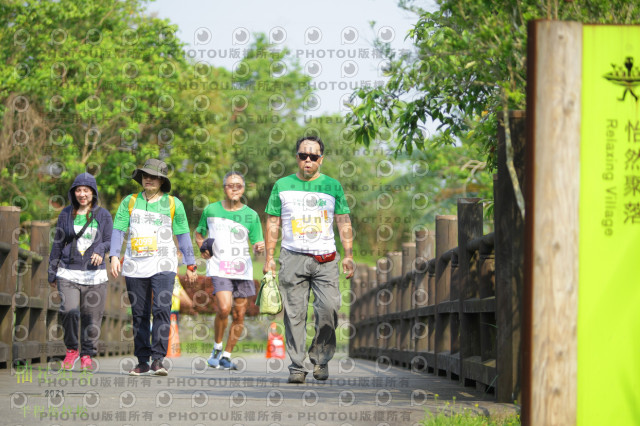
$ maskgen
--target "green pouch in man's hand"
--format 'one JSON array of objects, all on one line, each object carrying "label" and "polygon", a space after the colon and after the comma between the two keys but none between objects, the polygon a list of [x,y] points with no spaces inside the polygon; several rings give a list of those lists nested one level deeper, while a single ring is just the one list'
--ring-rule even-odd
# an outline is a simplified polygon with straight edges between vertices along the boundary
[{"label": "green pouch in man's hand", "polygon": [[261,285],[256,298],[256,304],[260,309],[260,314],[275,315],[282,311],[282,299],[279,290],[276,278],[270,270],[264,276],[261,281]]}]

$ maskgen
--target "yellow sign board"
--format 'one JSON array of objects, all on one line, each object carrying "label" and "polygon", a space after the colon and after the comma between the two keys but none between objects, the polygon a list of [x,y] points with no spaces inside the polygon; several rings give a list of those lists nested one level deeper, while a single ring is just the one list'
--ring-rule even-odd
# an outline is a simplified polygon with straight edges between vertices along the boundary
[{"label": "yellow sign board", "polygon": [[580,187],[580,219],[578,317],[577,421],[579,425],[594,424],[640,425],[640,324],[640,26],[583,25],[582,103]]}]

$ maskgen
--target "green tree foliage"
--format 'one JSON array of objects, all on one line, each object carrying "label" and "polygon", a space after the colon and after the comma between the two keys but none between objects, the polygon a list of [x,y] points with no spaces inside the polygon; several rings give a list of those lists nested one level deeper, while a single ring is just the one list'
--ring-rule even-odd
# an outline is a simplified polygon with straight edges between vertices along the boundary
[{"label": "green tree foliage", "polygon": [[358,140],[367,145],[374,140],[380,129],[392,128],[397,131],[397,151],[412,152],[414,146],[422,150],[430,148],[424,125],[432,120],[439,123],[443,136],[435,141],[438,146],[463,136],[480,147],[490,166],[494,166],[498,110],[506,109],[525,109],[527,22],[536,19],[550,19],[571,20],[586,23],[608,23],[631,24],[640,23],[640,6],[637,2],[617,1],[524,1],[502,0],[493,1],[475,0],[437,0],[438,9],[432,12],[422,9],[413,0],[401,1],[400,6],[416,13],[420,17],[408,36],[414,42],[415,52],[399,55],[383,44],[378,45],[389,59],[388,73],[390,78],[385,87],[361,89],[354,94],[354,109],[349,121],[355,128]]},{"label": "green tree foliage", "polygon": [[181,79],[192,72],[183,55],[183,44],[174,36],[177,28],[168,22],[145,15],[140,1],[96,1],[63,0],[56,2],[5,2],[0,13],[1,66],[0,109],[3,119],[3,141],[0,155],[2,184],[9,189],[2,199],[21,206],[32,218],[50,218],[65,203],[68,185],[76,174],[86,171],[96,174],[103,201],[112,210],[123,195],[139,188],[130,178],[131,172],[147,158],[172,156],[170,162],[174,169],[174,185],[179,196],[195,196],[195,187],[183,176],[192,172],[196,164],[189,159],[201,156],[209,166],[218,158],[213,154],[221,140],[216,137],[217,130],[209,126],[208,143],[199,143],[190,119],[202,111],[181,87]]},{"label": "green tree foliage", "polygon": [[225,89],[222,93],[222,101],[225,106],[223,115],[225,143],[233,161],[229,168],[243,173],[249,184],[246,191],[246,195],[255,210],[264,211],[273,183],[279,178],[295,172],[294,142],[303,134],[302,122],[305,105],[313,95],[310,89],[310,77],[303,74],[299,65],[286,59],[288,51],[284,49],[276,49],[270,45],[264,34],[255,34],[256,40],[250,47],[244,58],[234,65],[233,69],[220,77],[219,84]]},{"label": "green tree foliage", "polygon": [[436,214],[449,213],[454,206],[452,195],[485,196],[490,184],[480,173],[473,173],[475,152],[465,144],[436,151],[414,152],[392,161],[393,135],[388,129],[377,128],[377,146],[368,149],[356,143],[355,132],[345,127],[345,117],[314,115],[318,100],[301,68],[286,52],[269,45],[265,36],[258,34],[246,55],[229,70],[185,58],[184,47],[175,37],[177,28],[169,22],[148,16],[138,0],[23,2],[10,0],[0,4],[0,115],[2,122],[0,145],[0,182],[3,188],[0,203],[23,207],[23,219],[54,219],[65,204],[68,186],[78,172],[88,171],[96,175],[104,206],[113,213],[124,195],[140,189],[130,178],[132,171],[150,157],[164,158],[171,167],[172,192],[184,202],[190,224],[193,229],[206,205],[222,198],[222,176],[232,169],[246,174],[246,202],[262,215],[275,180],[297,171],[294,142],[301,136],[319,135],[327,144],[322,171],[343,183],[352,212],[357,257],[372,260],[400,247],[400,242],[410,240],[416,226],[432,223]]}]

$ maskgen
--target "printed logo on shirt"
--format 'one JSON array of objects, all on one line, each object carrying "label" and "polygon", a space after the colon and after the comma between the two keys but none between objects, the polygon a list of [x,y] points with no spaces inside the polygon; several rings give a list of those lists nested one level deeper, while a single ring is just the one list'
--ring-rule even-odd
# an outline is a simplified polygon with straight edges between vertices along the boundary
[{"label": "printed logo on shirt", "polygon": [[155,213],[150,212],[146,212],[138,210],[131,214],[130,221],[131,224],[143,224],[147,225],[160,226],[164,224],[171,224],[171,219],[163,214],[161,218]]},{"label": "printed logo on shirt", "polygon": [[[94,242],[97,234],[97,228],[94,222],[87,228],[83,234],[77,241],[76,247],[79,253],[84,256],[85,253]],[[83,225],[78,225],[74,224],[74,228],[77,233],[82,229]]]},{"label": "printed logo on shirt", "polygon": [[245,273],[247,266],[243,260],[239,259],[235,259],[230,261],[221,260],[219,266],[220,272],[226,275],[241,275]]},{"label": "printed logo on shirt", "polygon": [[236,241],[246,241],[247,239],[247,234],[244,228],[238,227],[234,227],[230,229],[230,231],[233,237]]},{"label": "printed logo on shirt", "polygon": [[304,215],[301,217],[291,219],[293,238],[302,239],[316,239],[320,233],[320,235],[328,232],[331,225],[329,219],[327,210],[321,210],[313,214]]}]

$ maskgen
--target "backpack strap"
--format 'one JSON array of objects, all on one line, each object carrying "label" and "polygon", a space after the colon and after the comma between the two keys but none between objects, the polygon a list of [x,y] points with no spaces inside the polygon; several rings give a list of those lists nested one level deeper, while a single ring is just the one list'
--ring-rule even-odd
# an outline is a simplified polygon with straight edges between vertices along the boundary
[{"label": "backpack strap", "polygon": [[129,215],[131,216],[135,203],[139,194],[137,193],[133,194],[132,194],[128,204]]},{"label": "backpack strap", "polygon": [[172,223],[175,215],[175,201],[173,196],[170,195],[168,196],[169,200],[170,215]]},{"label": "backpack strap", "polygon": [[77,240],[78,239],[83,235],[86,230],[93,221],[94,219],[94,215],[92,211],[91,214],[92,212],[90,219],[86,221],[86,222],[79,232],[77,233],[76,234],[74,238]]},{"label": "backpack strap", "polygon": [[[173,221],[175,214],[175,201],[173,196],[170,195],[168,196],[169,200],[169,205],[171,221],[173,222]],[[128,204],[129,215],[131,216],[135,203],[139,194],[137,192],[136,194],[132,194]]]}]

